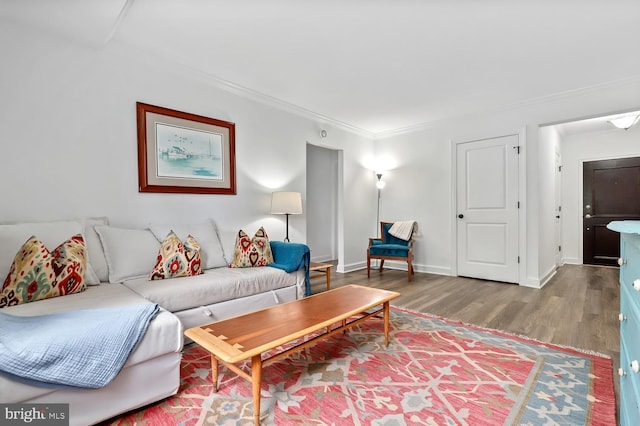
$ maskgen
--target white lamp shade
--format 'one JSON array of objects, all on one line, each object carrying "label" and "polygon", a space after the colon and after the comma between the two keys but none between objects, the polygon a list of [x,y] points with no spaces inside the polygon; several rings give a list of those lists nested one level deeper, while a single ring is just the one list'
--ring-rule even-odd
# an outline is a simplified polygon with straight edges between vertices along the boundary
[{"label": "white lamp shade", "polygon": [[302,204],[301,193],[297,192],[287,192],[281,191],[272,193],[271,208],[271,214],[302,214]]}]

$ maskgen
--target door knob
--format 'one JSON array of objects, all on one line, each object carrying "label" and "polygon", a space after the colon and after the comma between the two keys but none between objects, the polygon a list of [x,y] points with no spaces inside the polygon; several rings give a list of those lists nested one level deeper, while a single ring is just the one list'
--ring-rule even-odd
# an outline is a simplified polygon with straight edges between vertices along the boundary
[{"label": "door knob", "polygon": [[590,214],[586,214],[585,217],[585,219],[590,219],[591,217],[591,215]]},{"label": "door knob", "polygon": [[465,216],[463,214],[459,214],[458,217],[459,218],[461,219]]}]

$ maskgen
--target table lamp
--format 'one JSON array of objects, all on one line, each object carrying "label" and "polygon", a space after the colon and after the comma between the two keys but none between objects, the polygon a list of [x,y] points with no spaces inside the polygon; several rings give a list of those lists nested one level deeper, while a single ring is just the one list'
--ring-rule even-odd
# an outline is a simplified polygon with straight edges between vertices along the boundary
[{"label": "table lamp", "polygon": [[288,229],[289,227],[289,215],[294,214],[302,214],[302,201],[300,192],[290,192],[281,191],[277,192],[273,192],[271,202],[271,214],[285,214],[286,218],[286,236],[284,241],[289,241]]}]

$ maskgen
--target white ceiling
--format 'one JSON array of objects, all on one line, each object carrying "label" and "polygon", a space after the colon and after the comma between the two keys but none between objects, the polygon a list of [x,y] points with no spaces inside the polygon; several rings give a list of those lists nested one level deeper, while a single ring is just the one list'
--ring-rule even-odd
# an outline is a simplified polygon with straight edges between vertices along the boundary
[{"label": "white ceiling", "polygon": [[640,36],[640,0],[409,0],[0,0],[0,18],[32,25],[98,48],[108,43],[123,43],[196,70],[216,82],[223,82],[373,134],[417,126],[453,116],[543,99],[559,94],[640,77],[640,57],[636,46]]}]

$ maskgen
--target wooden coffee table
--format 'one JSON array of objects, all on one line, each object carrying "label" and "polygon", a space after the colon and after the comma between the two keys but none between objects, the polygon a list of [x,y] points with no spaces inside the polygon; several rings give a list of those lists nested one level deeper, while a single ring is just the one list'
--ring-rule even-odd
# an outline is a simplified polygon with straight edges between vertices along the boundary
[{"label": "wooden coffee table", "polygon": [[[314,343],[318,340],[340,332],[373,316],[383,313],[384,323],[385,346],[389,344],[389,301],[399,296],[401,293],[350,284],[312,296],[243,315],[186,330],[185,335],[200,345],[211,353],[213,388],[217,392],[218,372],[218,363],[221,362],[231,370],[252,383],[254,406],[254,422],[256,426],[260,424],[260,395],[262,366]],[[279,346],[322,329],[326,329],[323,333],[307,341],[262,360],[262,354]],[[251,368],[249,373],[234,364],[251,358]],[[364,312],[379,306],[381,308],[368,312]]]}]

